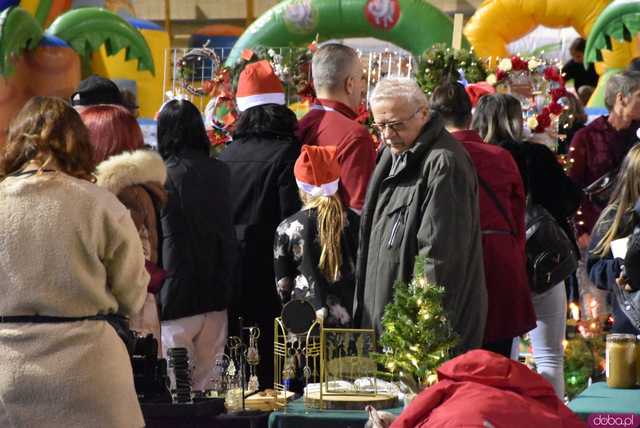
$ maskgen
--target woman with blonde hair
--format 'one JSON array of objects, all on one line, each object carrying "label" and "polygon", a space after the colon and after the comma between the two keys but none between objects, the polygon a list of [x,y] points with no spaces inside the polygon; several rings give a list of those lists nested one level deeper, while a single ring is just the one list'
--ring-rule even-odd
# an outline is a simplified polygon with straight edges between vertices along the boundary
[{"label": "woman with blonde hair", "polygon": [[325,326],[336,327],[350,327],[355,285],[354,278],[358,228],[358,216],[350,210],[344,208],[337,194],[340,172],[340,168],[336,156],[336,148],[331,146],[324,147],[304,145],[294,168],[294,172],[303,204],[302,210],[284,220],[277,228],[274,246],[274,266],[277,290],[282,302],[285,303],[291,299],[306,299],[313,305],[319,318],[323,318]]},{"label": "woman with blonde hair", "polygon": [[124,344],[106,319],[116,314],[130,316],[138,312],[143,305],[149,276],[145,270],[143,250],[134,224],[127,210],[112,193],[94,184],[95,159],[88,132],[77,112],[61,98],[34,97],[24,107],[12,123],[6,144],[0,147],[0,291],[3,297],[0,302],[0,426],[32,427],[143,427],[144,421],[134,387],[131,363]]},{"label": "woman with blonde hair", "polygon": [[611,243],[618,239],[625,238],[632,234],[634,227],[640,224],[640,217],[635,208],[640,200],[640,145],[634,145],[623,161],[615,188],[610,199],[610,203],[602,212],[594,227],[587,262],[590,279],[600,288],[611,292],[614,322],[612,330],[615,333],[625,333],[640,334],[640,329],[631,320],[640,316],[635,309],[621,301],[622,290],[627,284],[626,277],[623,273],[623,266],[628,270],[636,271],[638,266],[629,264],[624,258],[614,256]]}]

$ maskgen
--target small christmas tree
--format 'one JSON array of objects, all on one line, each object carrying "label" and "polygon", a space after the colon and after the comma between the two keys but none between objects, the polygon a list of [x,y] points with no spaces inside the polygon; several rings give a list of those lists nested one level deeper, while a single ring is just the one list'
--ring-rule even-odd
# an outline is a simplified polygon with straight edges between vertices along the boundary
[{"label": "small christmas tree", "polygon": [[382,322],[383,331],[380,338],[380,344],[383,352],[375,355],[377,362],[383,365],[394,377],[398,377],[416,392],[426,385],[436,375],[436,368],[449,359],[451,351],[458,341],[458,337],[453,331],[443,306],[444,288],[428,284],[424,275],[425,258],[416,256],[413,280],[408,284],[400,282],[395,284],[393,301],[386,306]]}]

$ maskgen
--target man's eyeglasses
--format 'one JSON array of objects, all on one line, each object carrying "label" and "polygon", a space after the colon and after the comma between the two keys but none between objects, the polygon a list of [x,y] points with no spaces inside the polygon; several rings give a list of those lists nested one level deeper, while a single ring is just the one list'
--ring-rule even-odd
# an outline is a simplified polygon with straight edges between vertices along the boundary
[{"label": "man's eyeglasses", "polygon": [[389,122],[380,124],[374,122],[371,125],[378,135],[383,136],[386,132],[388,128],[397,135],[402,129],[405,124],[413,119],[422,109],[422,107],[420,107],[408,118],[404,120],[398,121]]}]

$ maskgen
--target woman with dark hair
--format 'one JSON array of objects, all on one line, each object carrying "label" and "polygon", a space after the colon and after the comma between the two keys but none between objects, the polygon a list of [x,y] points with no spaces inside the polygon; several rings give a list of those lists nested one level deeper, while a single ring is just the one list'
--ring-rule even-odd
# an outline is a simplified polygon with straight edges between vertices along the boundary
[{"label": "woman with dark hair", "polygon": [[[518,167],[529,203],[542,205],[556,220],[568,236],[572,236],[568,218],[576,212],[580,198],[580,192],[566,175],[551,150],[542,144],[522,141],[523,117],[520,103],[515,97],[505,94],[495,94],[482,97],[477,105],[471,124],[472,129],[476,130],[486,143],[498,145],[511,153]],[[534,358],[538,372],[552,384],[559,397],[564,397],[564,349],[561,342],[565,339],[566,317],[566,304],[567,298],[563,281],[543,293],[531,295],[537,320],[537,327],[530,332]]]},{"label": "woman with dark hair", "polygon": [[471,122],[471,102],[464,87],[459,83],[454,81],[441,84],[433,90],[430,107],[441,116],[448,131],[463,144],[475,166],[480,186],[478,193],[486,285],[488,296],[488,309],[483,348],[510,357],[513,339],[528,332],[537,325],[527,278],[525,248],[525,202],[524,187],[516,164],[508,151],[495,145],[485,144],[476,131],[468,129]]},{"label": "woman with dark hair", "polygon": [[164,278],[162,270],[158,268],[158,219],[161,207],[166,203],[167,198],[164,186],[166,179],[166,168],[162,159],[158,153],[143,148],[144,144],[142,132],[135,117],[125,108],[117,105],[97,105],[86,107],[80,114],[89,131],[95,152],[97,184],[111,191],[127,207],[136,226],[143,246],[147,268],[152,277],[143,310],[130,320],[130,328],[143,335],[152,333],[161,347],[161,328],[155,296]]},{"label": "woman with dark hair", "polygon": [[0,288],[3,297],[0,301],[0,426],[25,427],[144,427],[144,421],[135,391],[131,364],[125,346],[107,320],[107,316],[118,314],[128,316],[138,313],[144,303],[149,276],[144,267],[143,250],[134,224],[127,210],[112,193],[94,184],[95,159],[88,132],[77,112],[61,98],[33,97],[12,122],[6,144],[0,146],[0,272]]},{"label": "woman with dark hair", "polygon": [[233,220],[240,246],[240,254],[233,302],[231,307],[232,321],[236,321],[238,316],[242,316],[246,325],[257,325],[261,331],[259,345],[262,356],[258,374],[261,386],[268,387],[273,384],[273,346],[274,318],[280,314],[280,304],[273,282],[275,276],[272,256],[275,231],[281,221],[298,211],[301,205],[293,172],[293,166],[300,153],[300,146],[294,134],[297,124],[296,115],[285,106],[284,89],[266,60],[247,65],[241,74],[238,86],[237,104],[241,112],[236,125],[233,142],[218,157],[231,169],[231,185]]},{"label": "woman with dark hair", "polygon": [[231,219],[229,169],[221,162],[209,157],[209,145],[200,111],[187,100],[172,100],[164,105],[158,116],[158,148],[167,165],[167,181],[165,187],[168,193],[168,201],[161,213],[162,244],[161,249],[162,266],[168,273],[160,294],[163,350],[177,346],[187,348],[191,365],[196,367],[192,374],[193,388],[199,391],[213,386],[208,383],[213,377],[216,355],[224,352],[227,334],[227,310],[231,288],[231,274],[235,257],[235,243]]}]

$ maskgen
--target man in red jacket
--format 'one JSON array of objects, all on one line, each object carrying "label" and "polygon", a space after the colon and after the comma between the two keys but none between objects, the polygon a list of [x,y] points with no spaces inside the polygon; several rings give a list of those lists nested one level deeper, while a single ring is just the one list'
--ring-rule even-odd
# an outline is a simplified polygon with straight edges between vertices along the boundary
[{"label": "man in red jacket", "polygon": [[501,147],[484,143],[476,131],[468,130],[471,119],[471,102],[463,86],[455,81],[439,85],[434,89],[431,100],[431,109],[439,114],[444,121],[446,129],[458,140],[462,142],[470,156],[478,174],[480,219],[486,284],[488,296],[488,309],[483,348],[510,357],[512,340],[536,327],[536,318],[527,281],[524,231],[525,201],[524,186],[517,166],[510,153]]},{"label": "man in red jacket", "polygon": [[337,146],[337,156],[341,169],[339,194],[344,205],[359,214],[363,207],[367,186],[375,165],[375,154],[374,145],[370,135],[364,126],[355,121],[364,90],[363,71],[358,55],[352,48],[338,44],[327,44],[320,48],[314,55],[312,63],[313,82],[318,98],[311,107],[311,111],[299,121],[298,136],[303,144],[325,146]]}]

